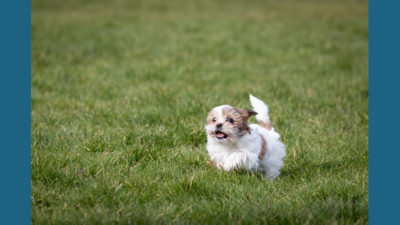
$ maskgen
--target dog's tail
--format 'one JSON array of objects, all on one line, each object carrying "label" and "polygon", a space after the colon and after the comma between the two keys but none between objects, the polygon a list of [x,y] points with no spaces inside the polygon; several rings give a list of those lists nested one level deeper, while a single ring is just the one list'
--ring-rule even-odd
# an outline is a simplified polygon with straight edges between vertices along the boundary
[{"label": "dog's tail", "polygon": [[255,112],[257,112],[256,118],[258,122],[259,122],[261,126],[268,130],[272,130],[273,129],[272,126],[268,113],[269,112],[268,107],[264,102],[250,94],[250,102]]}]

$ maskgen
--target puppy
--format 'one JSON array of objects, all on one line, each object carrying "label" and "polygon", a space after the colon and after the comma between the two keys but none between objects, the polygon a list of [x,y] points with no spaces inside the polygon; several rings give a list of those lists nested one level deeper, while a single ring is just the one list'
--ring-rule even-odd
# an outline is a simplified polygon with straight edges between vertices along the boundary
[{"label": "puppy", "polygon": [[[283,165],[283,159],[286,155],[285,146],[280,140],[280,135],[274,129],[269,118],[267,105],[263,102],[250,94],[250,100],[253,110],[243,109],[238,109],[228,105],[222,105],[214,108],[209,112],[205,128],[207,135],[207,150],[210,157],[211,164],[226,171],[243,169],[253,172],[259,172],[265,175],[271,180],[278,176]],[[248,124],[249,117],[250,117],[255,115],[259,124]]]}]

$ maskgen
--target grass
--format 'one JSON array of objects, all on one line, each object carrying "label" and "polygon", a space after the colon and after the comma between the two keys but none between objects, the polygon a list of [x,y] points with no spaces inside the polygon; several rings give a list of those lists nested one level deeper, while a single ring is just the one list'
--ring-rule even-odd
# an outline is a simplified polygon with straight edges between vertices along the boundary
[{"label": "grass", "polygon": [[[32,0],[32,49],[31,130],[32,224],[368,224],[368,1],[362,1],[163,1],[56,1]],[[281,176],[273,182],[256,175],[240,172],[222,172],[210,167],[205,147],[206,137],[203,129],[207,112],[216,105],[229,104],[239,107],[249,107],[249,92],[266,101],[270,108],[270,115],[287,148],[287,155]]]}]

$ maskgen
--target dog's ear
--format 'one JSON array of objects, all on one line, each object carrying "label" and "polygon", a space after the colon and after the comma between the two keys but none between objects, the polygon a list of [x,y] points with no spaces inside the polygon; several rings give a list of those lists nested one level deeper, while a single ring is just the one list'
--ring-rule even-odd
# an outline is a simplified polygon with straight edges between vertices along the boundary
[{"label": "dog's ear", "polygon": [[243,118],[247,119],[252,116],[257,115],[257,112],[247,109],[238,109],[239,112]]}]

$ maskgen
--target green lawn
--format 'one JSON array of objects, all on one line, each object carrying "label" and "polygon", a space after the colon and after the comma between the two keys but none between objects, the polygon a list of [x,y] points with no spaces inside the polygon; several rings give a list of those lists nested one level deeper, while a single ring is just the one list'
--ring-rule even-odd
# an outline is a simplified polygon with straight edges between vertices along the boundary
[{"label": "green lawn", "polygon": [[[31,130],[32,224],[308,224],[368,224],[368,1],[257,1],[90,1],[32,0],[32,114]],[[250,93],[265,101],[269,106],[274,126],[287,146],[287,155],[281,176],[272,182],[260,176],[241,172],[228,172],[218,171],[207,164],[206,137],[203,129],[208,111],[216,105],[229,104],[239,107],[250,107],[248,97]]]}]

